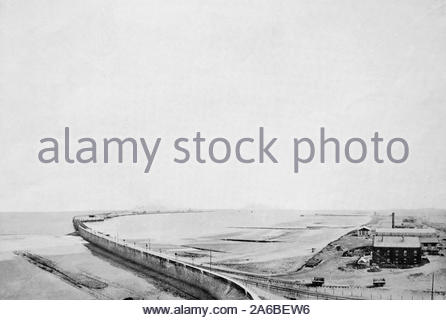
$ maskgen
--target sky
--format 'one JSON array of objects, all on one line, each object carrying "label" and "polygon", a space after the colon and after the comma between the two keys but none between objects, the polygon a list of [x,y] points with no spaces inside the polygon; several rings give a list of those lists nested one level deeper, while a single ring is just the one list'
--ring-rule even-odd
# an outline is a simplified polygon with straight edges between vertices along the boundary
[{"label": "sky", "polygon": [[[51,0],[43,1],[0,1],[0,211],[33,211],[200,208],[362,209],[409,208],[446,208],[446,167],[444,141],[446,134],[446,1],[418,0],[391,1],[378,0],[302,1],[276,0],[104,1],[97,0],[81,1]],[[144,137],[151,146],[158,137],[163,138],[149,174],[144,174],[145,162],[78,164],[44,164],[39,162],[40,139],[47,137],[63,139],[64,127],[70,127],[74,152],[78,149],[77,139],[90,136],[99,142],[105,137]],[[279,163],[240,164],[233,157],[225,164],[189,162],[181,165],[172,161],[178,154],[172,147],[176,137],[193,137],[198,130],[205,138],[225,137],[234,145],[239,138],[251,137],[257,140],[259,127],[264,127],[266,138],[279,138],[273,149]],[[339,138],[342,148],[348,138],[360,137],[367,141],[368,156],[362,164],[349,163],[341,152],[341,162],[336,164],[332,153],[327,153],[327,163],[320,163],[317,152],[314,161],[304,165],[297,175],[293,171],[293,138],[308,137],[318,142],[320,127],[325,127],[327,136]],[[392,138],[403,137],[411,147],[408,160],[401,164],[373,162],[370,139],[377,130],[387,143]],[[256,153],[256,143],[245,150]]]}]

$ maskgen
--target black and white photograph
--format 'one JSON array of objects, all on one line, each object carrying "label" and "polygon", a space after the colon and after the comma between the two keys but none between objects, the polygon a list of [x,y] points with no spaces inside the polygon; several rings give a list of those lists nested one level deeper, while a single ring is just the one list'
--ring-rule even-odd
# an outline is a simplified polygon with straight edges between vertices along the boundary
[{"label": "black and white photograph", "polygon": [[[183,309],[162,316],[151,309],[139,315],[180,320],[191,300],[275,300],[283,316],[289,305],[308,317],[322,307],[313,300],[400,301],[402,309],[418,300],[446,301],[446,0],[295,0],[14,0],[0,0],[0,305],[19,300],[14,308],[36,301],[83,300],[137,300],[152,308],[155,300]],[[197,318],[229,313],[225,308],[203,313],[190,311]]]}]

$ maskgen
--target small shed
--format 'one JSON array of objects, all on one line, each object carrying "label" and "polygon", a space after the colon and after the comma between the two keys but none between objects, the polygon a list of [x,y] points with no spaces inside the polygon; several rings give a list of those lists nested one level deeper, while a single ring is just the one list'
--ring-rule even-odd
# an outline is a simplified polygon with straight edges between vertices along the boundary
[{"label": "small shed", "polygon": [[358,229],[357,230],[357,236],[360,237],[366,237],[371,235],[371,228],[370,228],[366,226],[363,226]]}]

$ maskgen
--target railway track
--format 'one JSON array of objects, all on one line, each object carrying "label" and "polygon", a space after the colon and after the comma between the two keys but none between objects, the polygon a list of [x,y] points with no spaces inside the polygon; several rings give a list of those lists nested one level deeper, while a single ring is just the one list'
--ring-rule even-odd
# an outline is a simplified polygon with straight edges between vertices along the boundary
[{"label": "railway track", "polygon": [[256,286],[260,286],[272,291],[278,292],[286,297],[291,299],[296,298],[294,299],[305,297],[317,299],[330,300],[363,300],[363,298],[353,296],[349,297],[345,296],[337,295],[305,289],[301,288],[291,287],[275,284],[266,284],[268,283],[254,281],[254,280],[247,279],[243,281],[248,284],[252,284]]},{"label": "railway track", "polygon": [[316,290],[308,289],[308,286],[300,284],[296,284],[288,281],[274,279],[274,280],[255,279],[246,277],[237,277],[238,280],[243,282],[246,284],[255,285],[253,286],[266,288],[270,291],[273,291],[281,294],[289,298],[300,298],[304,297],[317,299],[332,300],[362,300],[365,298],[351,295],[351,296],[333,294]]},{"label": "railway track", "polygon": [[273,291],[292,299],[305,297],[317,299],[334,300],[364,300],[364,297],[361,297],[353,295],[341,295],[333,293],[321,292],[321,289],[345,288],[344,286],[330,285],[325,285],[318,290],[316,286],[315,289],[309,289],[308,284],[301,283],[289,280],[275,279],[267,276],[250,274],[243,272],[239,272],[236,270],[232,270],[215,267],[212,270],[227,274],[240,281],[246,284],[253,285],[257,287],[267,288],[269,291]]}]

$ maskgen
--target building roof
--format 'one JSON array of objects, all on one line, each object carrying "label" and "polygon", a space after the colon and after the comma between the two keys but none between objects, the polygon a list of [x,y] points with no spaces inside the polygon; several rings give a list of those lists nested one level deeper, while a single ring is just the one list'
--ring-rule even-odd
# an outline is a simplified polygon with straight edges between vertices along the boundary
[{"label": "building roof", "polygon": [[418,237],[402,236],[376,236],[374,237],[373,246],[375,247],[392,248],[418,248],[422,245],[420,245],[420,241]]},{"label": "building roof", "polygon": [[420,242],[423,243],[438,243],[440,242],[438,238],[434,237],[423,237],[425,238],[420,238]]},{"label": "building roof", "polygon": [[372,229],[366,226],[363,226],[358,229],[359,230],[365,230],[369,231]]},{"label": "building roof", "polygon": [[431,236],[436,234],[436,230],[432,228],[383,228],[379,228],[375,230],[375,234],[377,235],[392,236],[404,235],[411,236]]}]

